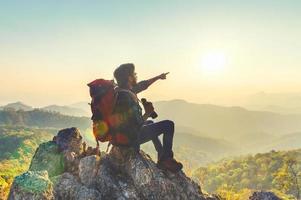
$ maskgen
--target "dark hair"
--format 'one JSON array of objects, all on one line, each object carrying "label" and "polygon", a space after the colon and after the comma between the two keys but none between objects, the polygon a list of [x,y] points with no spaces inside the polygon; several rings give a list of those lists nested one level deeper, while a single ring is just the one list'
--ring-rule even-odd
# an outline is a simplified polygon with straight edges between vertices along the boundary
[{"label": "dark hair", "polygon": [[118,86],[123,87],[125,87],[128,82],[128,78],[134,73],[135,67],[133,63],[124,63],[126,64],[121,64],[114,72],[114,76],[117,82]]}]

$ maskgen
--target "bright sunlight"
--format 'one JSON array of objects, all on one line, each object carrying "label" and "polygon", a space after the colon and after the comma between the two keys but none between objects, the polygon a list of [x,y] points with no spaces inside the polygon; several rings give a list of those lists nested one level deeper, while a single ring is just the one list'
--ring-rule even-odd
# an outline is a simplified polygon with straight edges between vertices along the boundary
[{"label": "bright sunlight", "polygon": [[222,52],[218,52],[216,51],[214,52],[209,52],[203,55],[202,59],[201,60],[201,67],[202,73],[207,74],[216,75],[221,73],[225,68],[228,62],[226,55]]}]

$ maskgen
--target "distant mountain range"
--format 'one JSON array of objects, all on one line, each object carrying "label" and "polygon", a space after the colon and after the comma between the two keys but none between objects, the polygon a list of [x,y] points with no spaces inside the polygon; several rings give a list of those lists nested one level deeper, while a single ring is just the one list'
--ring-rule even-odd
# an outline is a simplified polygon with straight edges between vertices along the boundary
[{"label": "distant mountain range", "polygon": [[1,111],[3,109],[10,109],[21,110],[28,111],[33,109],[33,107],[27,105],[19,101],[18,102],[10,103],[4,106],[0,106]]},{"label": "distant mountain range", "polygon": [[90,113],[85,110],[79,108],[66,106],[51,105],[49,106],[44,107],[40,108],[43,110],[52,111],[58,112],[65,115],[78,116],[89,116]]},{"label": "distant mountain range", "polygon": [[77,108],[83,110],[89,114],[90,116],[91,111],[90,107],[89,102],[76,102],[78,103],[74,103],[67,106],[69,106],[75,108]]},{"label": "distant mountain range", "polygon": [[34,128],[38,128],[57,129],[55,130],[71,127],[77,127],[81,130],[84,131],[91,128],[91,120],[87,117],[80,117],[65,115],[63,115],[57,112],[50,112],[45,110],[39,109],[35,109],[27,111],[11,109],[5,109],[0,111],[0,126],[6,126],[4,125],[13,126],[21,126]]},{"label": "distant mountain range", "polygon": [[273,139],[268,145],[264,146],[261,148],[261,152],[263,152],[268,151],[272,149],[279,150],[285,150],[300,149],[301,145],[301,132],[297,132],[295,133],[294,133],[283,136],[276,138]]},{"label": "distant mountain range", "polygon": [[[239,107],[227,107],[205,104],[196,104],[187,102],[183,100],[173,100],[169,101],[154,102],[154,106],[159,116],[158,120],[165,119],[170,119],[176,122],[176,130],[183,126],[192,128],[195,131],[188,131],[193,135],[210,138],[221,139],[230,143],[236,148],[239,149],[240,154],[247,153],[265,152],[273,149],[277,150],[301,147],[301,140],[297,140],[299,136],[296,132],[301,132],[301,115],[292,114],[292,115],[287,114],[287,115],[264,111],[252,111]],[[290,134],[295,133],[293,136]],[[294,137],[296,140],[292,139]]]},{"label": "distant mountain range", "polygon": [[[180,132],[189,134],[193,136],[204,138],[210,138],[224,141],[230,143],[235,149],[239,149],[242,153],[264,151],[274,149],[288,149],[291,147],[301,147],[301,140],[298,140],[301,129],[301,115],[295,114],[281,114],[273,112],[263,111],[253,111],[240,107],[229,107],[206,104],[201,104],[191,103],[184,100],[171,100],[167,101],[162,101],[154,102],[155,109],[159,116],[155,121],[166,119],[170,119],[174,121],[176,125],[176,132]],[[71,105],[63,106],[52,105],[41,108],[42,110],[55,111],[66,115],[81,116],[85,116],[90,117],[90,108],[88,102],[79,102]],[[4,106],[4,108],[12,108],[29,110],[34,108],[21,102],[17,102]]]},{"label": "distant mountain range", "polygon": [[261,92],[248,96],[244,101],[244,107],[254,110],[268,111],[275,112],[283,114],[301,114],[301,93],[274,93]]},{"label": "distant mountain range", "polygon": [[274,136],[278,136],[292,133],[301,130],[301,115],[285,115],[271,112],[261,111],[252,111],[239,107],[226,107],[207,104],[201,104],[189,103],[183,100],[173,100],[169,101],[154,102],[154,106],[158,113],[160,119],[173,119],[178,125],[190,127],[202,133],[215,138],[230,139],[230,140],[240,138],[245,135],[254,134],[254,135],[266,133]]},{"label": "distant mountain range", "polygon": [[[39,109],[48,111],[57,112],[65,115],[76,116],[84,116],[88,117],[90,115],[90,111],[88,110],[89,106],[87,102],[86,105],[87,108],[86,109],[83,105],[85,104],[83,103],[76,103],[78,104],[74,104],[73,103],[74,107],[72,105],[68,106],[69,105],[64,106],[56,105],[51,105],[39,108]],[[34,107],[30,106],[27,105],[22,102],[18,101],[20,102],[10,103],[4,106],[1,106],[0,109],[11,109],[20,110],[29,111],[34,109]]]},{"label": "distant mountain range", "polygon": [[[238,149],[242,153],[251,152],[268,151],[272,149],[278,150],[299,147],[301,147],[301,140],[297,140],[291,143],[289,142],[293,136],[298,137],[297,132],[301,132],[301,114],[284,114],[266,111],[254,111],[246,109],[242,107],[229,107],[206,104],[201,104],[191,103],[184,100],[176,99],[174,100],[154,102],[155,111],[160,115],[155,121],[166,119],[172,119],[176,124],[177,137],[179,137],[179,132],[185,133],[203,138],[213,138],[227,142],[227,145],[232,145],[233,149]],[[88,102],[79,102],[81,103],[71,105],[75,107],[77,104],[80,108],[89,110]]]}]

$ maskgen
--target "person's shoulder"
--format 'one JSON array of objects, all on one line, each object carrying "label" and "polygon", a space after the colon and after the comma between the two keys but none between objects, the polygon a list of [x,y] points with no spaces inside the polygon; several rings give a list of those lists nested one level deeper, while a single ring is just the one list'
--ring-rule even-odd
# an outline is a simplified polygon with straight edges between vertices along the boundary
[{"label": "person's shoulder", "polygon": [[130,92],[126,91],[118,91],[117,94],[117,100],[120,101],[125,102],[129,102],[133,101],[132,94],[131,96]]},{"label": "person's shoulder", "polygon": [[142,92],[142,91],[147,89],[149,85],[149,84],[148,80],[144,80],[139,82],[134,86],[133,85],[132,91],[137,94],[138,93]]},{"label": "person's shoulder", "polygon": [[123,90],[119,90],[118,92],[117,90],[117,95],[120,97],[130,97],[131,95],[130,91]]}]

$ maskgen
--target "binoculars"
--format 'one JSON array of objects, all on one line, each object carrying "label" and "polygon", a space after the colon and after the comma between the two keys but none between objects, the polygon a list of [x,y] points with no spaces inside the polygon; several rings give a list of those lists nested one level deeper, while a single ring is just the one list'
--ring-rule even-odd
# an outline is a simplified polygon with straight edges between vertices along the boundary
[{"label": "binoculars", "polygon": [[[145,98],[142,98],[141,101],[144,107],[145,107],[152,102],[148,102]],[[157,118],[158,116],[158,115],[155,111],[151,113],[150,117],[153,119]]]}]

